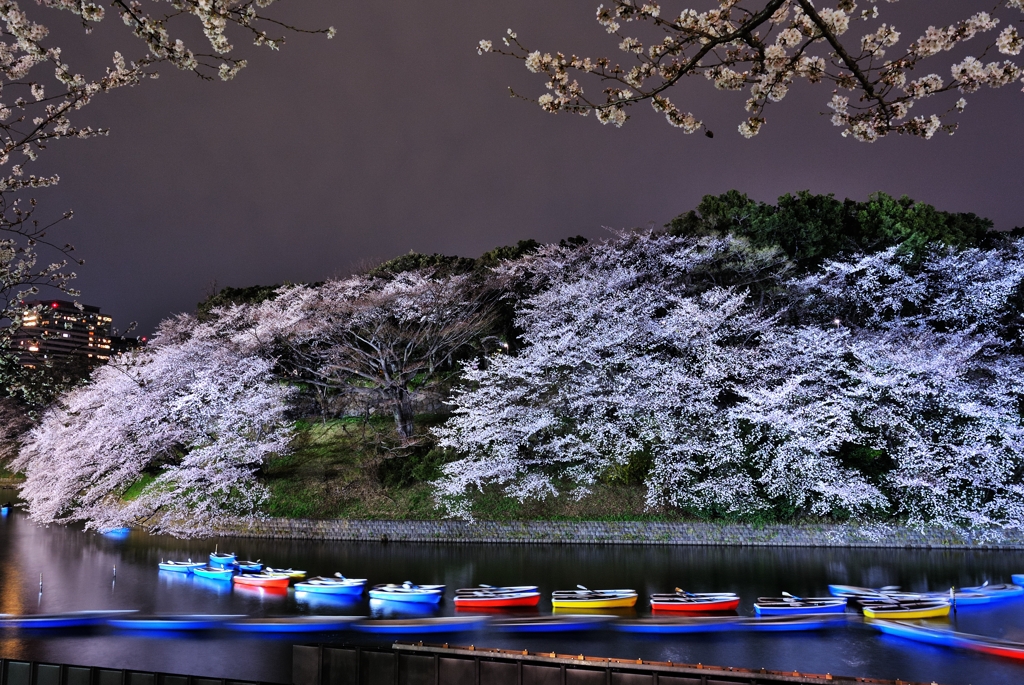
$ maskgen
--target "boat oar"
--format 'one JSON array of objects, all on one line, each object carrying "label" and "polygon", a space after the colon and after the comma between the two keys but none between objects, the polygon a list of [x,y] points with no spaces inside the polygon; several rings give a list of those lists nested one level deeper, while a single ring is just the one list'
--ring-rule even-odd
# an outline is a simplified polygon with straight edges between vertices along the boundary
[{"label": "boat oar", "polygon": [[804,599],[800,597],[791,594],[787,592],[783,591],[782,593],[783,597],[787,599],[787,601],[804,601]]},{"label": "boat oar", "polygon": [[685,591],[678,587],[675,587],[674,589],[676,593],[682,594],[688,597],[692,597],[696,595],[687,591]]}]

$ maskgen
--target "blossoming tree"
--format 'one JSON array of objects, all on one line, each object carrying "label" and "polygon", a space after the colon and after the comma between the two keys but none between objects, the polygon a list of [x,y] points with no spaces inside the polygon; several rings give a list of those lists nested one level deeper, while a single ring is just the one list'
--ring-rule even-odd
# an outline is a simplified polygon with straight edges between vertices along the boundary
[{"label": "blossoming tree", "polygon": [[[490,39],[479,42],[478,53],[495,52],[522,60],[529,71],[543,76],[547,91],[534,100],[547,112],[594,113],[600,122],[620,126],[627,120],[627,107],[646,101],[683,133],[710,132],[697,115],[672,101],[667,92],[686,78],[703,77],[720,90],[747,91],[746,116],[738,131],[748,138],[757,134],[765,123],[767,106],[782,100],[796,81],[829,85],[833,90],[827,105],[843,135],[870,142],[893,133],[932,138],[938,131],[954,132],[954,116],[966,108],[966,96],[984,86],[998,88],[1019,81],[1023,71],[1014,59],[1024,47],[1024,39],[1018,30],[1024,8],[1023,0],[966,0],[960,3],[964,18],[946,26],[924,25],[908,34],[887,21],[881,0],[843,0],[815,3],[810,0],[719,0],[712,9],[693,8],[693,2],[679,2],[669,11],[656,0],[614,0],[597,8],[597,22],[617,40],[623,63],[611,57],[591,58],[529,49],[511,28],[498,47]],[[923,25],[934,13],[928,0],[902,0],[915,6]],[[928,112],[918,112],[928,97],[942,103]],[[960,47],[970,54],[941,59]]]},{"label": "blossoming tree", "polygon": [[90,384],[67,393],[28,435],[13,468],[23,471],[27,478],[20,491],[32,518],[40,523],[82,521],[89,527],[103,530],[132,524],[182,536],[208,534],[227,517],[254,515],[268,494],[255,475],[267,456],[288,450],[289,430],[284,420],[290,388],[279,383],[273,373],[275,362],[252,330],[222,326],[217,322],[199,324],[190,316],[181,316],[165,322],[149,347],[131,354],[120,355],[95,371]]},{"label": "blossoming tree", "polygon": [[[670,506],[704,516],[814,515],[862,520],[895,517],[912,523],[991,531],[1024,526],[1023,473],[1021,355],[1012,315],[1024,284],[1024,243],[1008,241],[990,250],[930,247],[921,254],[897,247],[831,260],[810,274],[795,276],[762,267],[772,260],[729,237],[630,236],[572,251],[550,246],[515,267],[531,274],[538,291],[519,304],[517,322],[524,332],[524,348],[516,355],[493,354],[485,368],[465,368],[466,387],[453,398],[454,417],[436,432],[440,443],[464,456],[448,465],[437,487],[438,499],[455,514],[472,515],[469,492],[492,485],[519,499],[546,497],[561,491],[581,496],[620,466],[639,456],[647,463],[644,482],[650,507]],[[724,278],[745,285],[720,286]],[[773,297],[750,297],[756,289]]]}]

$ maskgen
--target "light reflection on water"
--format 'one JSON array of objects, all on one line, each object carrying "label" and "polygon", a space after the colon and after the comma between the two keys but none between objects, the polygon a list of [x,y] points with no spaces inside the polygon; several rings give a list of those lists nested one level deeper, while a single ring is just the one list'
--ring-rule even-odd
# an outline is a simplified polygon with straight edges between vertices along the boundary
[{"label": "light reflection on water", "polygon": [[[1012,573],[1024,572],[1024,553],[866,549],[484,545],[421,545],[218,539],[219,548],[269,562],[272,566],[305,568],[313,575],[341,574],[369,578],[369,584],[405,581],[447,584],[450,597],[438,607],[406,605],[237,586],[225,582],[156,570],[160,559],[205,559],[214,544],[132,533],[111,538],[71,528],[35,526],[17,512],[0,520],[0,611],[12,614],[100,609],[136,609],[144,613],[247,614],[257,616],[300,614],[357,614],[396,619],[455,614],[450,591],[482,583],[498,585],[538,584],[544,595],[538,612],[550,613],[550,591],[576,587],[634,587],[642,600],[624,615],[649,615],[644,597],[679,586],[691,591],[731,591],[741,594],[740,614],[751,614],[755,597],[788,591],[799,596],[827,595],[827,584],[900,585],[912,591],[1007,581]],[[959,685],[998,685],[1024,682],[1024,664],[904,641],[855,626],[820,633],[728,634],[659,637],[602,632],[528,637],[495,633],[442,636],[434,641],[569,653],[851,675]],[[323,641],[372,642],[373,637],[344,634],[268,638],[230,633],[163,634],[102,630],[57,633],[0,631],[0,652],[6,657],[165,671],[289,683],[291,644]],[[1024,600],[987,608],[961,609],[951,622],[958,630],[1024,641]],[[44,591],[38,592],[39,573],[44,575]]]}]

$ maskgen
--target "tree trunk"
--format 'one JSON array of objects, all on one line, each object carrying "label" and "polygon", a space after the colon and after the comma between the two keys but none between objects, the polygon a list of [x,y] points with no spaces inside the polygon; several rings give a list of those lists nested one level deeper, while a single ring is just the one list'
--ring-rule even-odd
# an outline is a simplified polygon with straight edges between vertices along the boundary
[{"label": "tree trunk", "polygon": [[414,433],[414,416],[411,398],[405,388],[398,388],[393,391],[392,396],[393,412],[396,424],[396,429],[399,435],[404,439],[412,438]]}]

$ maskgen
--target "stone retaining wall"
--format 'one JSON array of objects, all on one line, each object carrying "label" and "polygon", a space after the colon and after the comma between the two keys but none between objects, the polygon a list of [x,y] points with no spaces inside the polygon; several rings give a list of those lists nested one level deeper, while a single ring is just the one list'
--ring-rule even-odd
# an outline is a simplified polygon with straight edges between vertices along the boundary
[{"label": "stone retaining wall", "polygon": [[665,545],[848,547],[1024,549],[1024,532],[1012,531],[995,540],[943,529],[919,530],[893,526],[789,525],[758,526],[738,524],[636,522],[527,521],[523,522],[465,521],[458,520],[432,521],[266,519],[249,522],[242,522],[223,531],[224,536],[286,539],[436,543],[634,544]]}]

